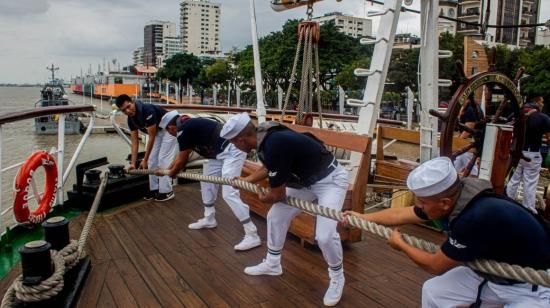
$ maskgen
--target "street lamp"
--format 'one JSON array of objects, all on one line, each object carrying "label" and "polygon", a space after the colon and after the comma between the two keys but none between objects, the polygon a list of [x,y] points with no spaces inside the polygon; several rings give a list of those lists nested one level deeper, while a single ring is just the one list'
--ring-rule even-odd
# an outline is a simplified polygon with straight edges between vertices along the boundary
[{"label": "street lamp", "polygon": [[518,91],[521,95],[521,80],[525,78],[530,77],[530,75],[528,74],[524,74],[523,76],[519,78],[518,83]]}]

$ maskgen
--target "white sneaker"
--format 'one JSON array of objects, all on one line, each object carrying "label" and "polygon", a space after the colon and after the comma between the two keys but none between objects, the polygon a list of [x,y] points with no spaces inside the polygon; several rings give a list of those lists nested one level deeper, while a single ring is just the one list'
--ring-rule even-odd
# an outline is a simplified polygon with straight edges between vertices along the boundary
[{"label": "white sneaker", "polygon": [[190,229],[195,229],[193,230],[208,228],[213,228],[217,227],[217,223],[215,218],[210,216],[206,217],[204,217],[198,220],[197,222],[189,224],[188,227]]},{"label": "white sneaker", "polygon": [[249,275],[255,275],[253,276],[262,275],[266,275],[277,276],[282,274],[282,268],[280,264],[275,264],[277,265],[270,264],[264,259],[261,263],[255,266],[247,267],[245,268],[244,272]]},{"label": "white sneaker", "polygon": [[333,306],[337,304],[340,300],[342,296],[345,283],[345,278],[343,270],[336,272],[329,270],[330,281],[329,286],[325,294],[323,301],[325,306]]},{"label": "white sneaker", "polygon": [[258,234],[246,234],[243,239],[240,243],[234,246],[234,249],[240,251],[248,250],[257,247],[261,245],[261,240]]}]

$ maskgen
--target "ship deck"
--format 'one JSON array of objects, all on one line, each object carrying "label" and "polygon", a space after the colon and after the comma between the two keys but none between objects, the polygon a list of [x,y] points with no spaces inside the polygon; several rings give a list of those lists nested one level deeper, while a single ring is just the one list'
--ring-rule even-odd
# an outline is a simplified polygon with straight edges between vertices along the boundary
[{"label": "ship deck", "polygon": [[[265,239],[266,231],[265,219],[256,216],[252,217],[263,240],[263,246],[246,252],[235,252],[233,246],[242,238],[242,227],[221,199],[216,203],[218,228],[208,230],[188,230],[187,225],[202,215],[203,211],[198,184],[188,184],[175,187],[176,199],[163,203],[140,201],[98,215],[86,249],[92,259],[92,268],[79,298],[78,307],[202,307],[210,306],[223,307],[251,306],[256,307],[320,307],[328,282],[327,267],[319,250],[315,247],[302,247],[298,238],[289,235],[282,255],[283,275],[276,277],[247,276],[242,272],[245,267],[260,262],[265,255],[266,249]],[[421,285],[430,275],[422,271],[403,254],[393,250],[381,239],[365,232],[363,242],[344,245],[346,284],[339,307],[420,307]],[[442,234],[417,226],[409,226],[403,231],[436,242],[442,242]],[[18,266],[0,282],[0,294],[4,293],[7,287],[20,271]],[[85,214],[71,221],[72,238],[76,238],[85,219]]]}]

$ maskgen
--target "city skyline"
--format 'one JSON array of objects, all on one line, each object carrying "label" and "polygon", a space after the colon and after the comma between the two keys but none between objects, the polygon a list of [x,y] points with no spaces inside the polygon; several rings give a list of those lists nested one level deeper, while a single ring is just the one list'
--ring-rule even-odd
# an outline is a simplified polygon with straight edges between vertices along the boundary
[{"label": "city skyline", "polygon": [[[46,81],[49,73],[45,68],[53,63],[60,67],[59,76],[65,79],[80,74],[81,69],[86,72],[91,64],[93,73],[97,70],[98,64],[115,59],[123,66],[133,64],[133,51],[143,45],[143,30],[146,23],[151,20],[165,20],[179,24],[179,1],[169,0],[158,0],[153,4],[144,0],[121,0],[113,2],[104,0],[91,2],[80,0],[51,0],[38,2],[30,0],[0,2],[0,43],[3,47],[0,51],[0,83],[33,83]],[[248,16],[249,0],[219,0],[214,2],[222,4],[221,25],[221,43],[224,53],[234,47],[241,48],[250,44],[250,22]],[[279,30],[286,20],[305,17],[305,8],[277,13],[272,11],[267,0],[257,0],[256,4],[259,36],[263,36],[273,31]],[[333,0],[327,0],[316,4],[314,15],[319,16],[331,12],[337,11],[357,17],[365,17],[367,11],[372,8],[369,2],[361,0],[348,0],[337,3]],[[416,14],[402,13],[397,33],[408,33],[419,34],[419,18]],[[545,21],[550,19],[550,3],[546,2],[542,3],[540,20]],[[373,21],[373,34],[377,31],[379,21],[376,17]],[[412,7],[419,8],[419,0],[415,0]]]}]

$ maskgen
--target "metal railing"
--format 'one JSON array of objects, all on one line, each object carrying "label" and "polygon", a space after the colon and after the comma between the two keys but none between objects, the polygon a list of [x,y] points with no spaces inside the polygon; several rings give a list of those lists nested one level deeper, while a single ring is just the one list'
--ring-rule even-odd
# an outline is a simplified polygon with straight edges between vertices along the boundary
[{"label": "metal railing", "polygon": [[[4,168],[2,163],[3,149],[3,138],[4,128],[7,124],[43,116],[54,115],[59,115],[58,124],[58,133],[57,148],[50,151],[52,155],[57,154],[57,161],[58,175],[62,176],[61,180],[57,180],[57,186],[56,205],[62,205],[64,201],[64,186],[72,169],[73,169],[78,158],[83,148],[93,129],[95,122],[95,107],[91,105],[81,106],[75,106],[71,105],[67,106],[62,106],[40,107],[6,114],[0,116],[0,235],[7,229],[13,227],[13,225],[7,226],[4,225],[4,217],[13,209],[13,205],[4,207],[3,198],[2,184],[4,180],[4,174],[8,171],[15,169],[23,165],[24,161],[16,163]],[[86,131],[80,141],[68,165],[64,169],[65,143],[65,118],[68,113],[90,113],[90,121]],[[40,194],[33,179],[31,177],[31,188],[34,194],[27,199],[40,199]]]}]

